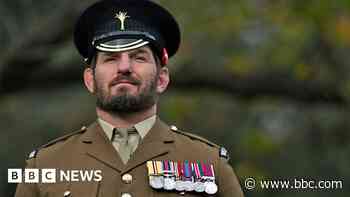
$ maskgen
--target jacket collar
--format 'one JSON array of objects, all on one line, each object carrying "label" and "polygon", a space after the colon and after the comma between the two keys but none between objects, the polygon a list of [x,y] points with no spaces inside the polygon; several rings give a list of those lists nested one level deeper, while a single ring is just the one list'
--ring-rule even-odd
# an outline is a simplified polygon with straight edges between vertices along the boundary
[{"label": "jacket collar", "polygon": [[[138,133],[141,137],[142,140],[147,134],[153,126],[158,116],[154,115],[150,117],[142,121],[141,121],[134,125],[134,126]],[[97,121],[108,138],[109,139],[111,140],[113,136],[113,130],[117,128],[101,118],[98,118]]]},{"label": "jacket collar", "polygon": [[87,155],[108,166],[120,172],[126,172],[131,170],[136,167],[145,163],[149,160],[151,160],[163,155],[168,154],[173,148],[172,144],[175,142],[175,138],[174,134],[170,130],[169,126],[157,118],[156,122],[148,133],[141,142],[131,158],[126,165],[122,162],[117,151],[115,149],[110,141],[100,126],[96,121],[88,127],[86,132],[81,136],[81,143],[85,146],[84,149]]}]

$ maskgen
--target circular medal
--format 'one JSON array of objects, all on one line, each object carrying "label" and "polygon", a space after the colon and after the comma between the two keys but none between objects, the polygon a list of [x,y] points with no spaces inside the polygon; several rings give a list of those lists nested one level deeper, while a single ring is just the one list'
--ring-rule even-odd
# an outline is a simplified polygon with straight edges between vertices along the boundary
[{"label": "circular medal", "polygon": [[190,181],[185,181],[184,185],[185,184],[184,186],[185,188],[185,191],[193,191],[194,189],[194,183]]},{"label": "circular medal", "polygon": [[171,190],[175,189],[175,181],[171,178],[164,178],[164,189],[167,190]]},{"label": "circular medal", "polygon": [[185,190],[184,186],[184,182],[180,180],[176,181],[175,182],[175,189],[178,191],[184,191]]},{"label": "circular medal", "polygon": [[149,179],[151,187],[156,188],[154,189],[159,189],[163,188],[163,180],[162,178],[164,177],[156,176],[150,176]]},{"label": "circular medal", "polygon": [[199,182],[197,181],[193,184],[194,190],[195,191],[197,191],[198,185]]},{"label": "circular medal", "polygon": [[197,192],[204,192],[205,190],[205,184],[202,182],[199,181],[195,183],[194,186],[194,190]]},{"label": "circular medal", "polygon": [[218,190],[218,189],[217,185],[213,182],[206,182],[205,185],[205,191],[206,193],[211,195],[216,193]]},{"label": "circular medal", "polygon": [[152,188],[158,189],[155,180],[153,176],[149,176],[149,183]]}]

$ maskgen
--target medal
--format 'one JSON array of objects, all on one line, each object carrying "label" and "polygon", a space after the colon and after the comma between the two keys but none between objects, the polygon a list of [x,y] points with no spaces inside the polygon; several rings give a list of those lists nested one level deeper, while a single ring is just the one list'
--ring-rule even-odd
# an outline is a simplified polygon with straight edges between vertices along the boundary
[{"label": "medal", "polygon": [[169,163],[170,169],[172,173],[171,172],[171,176],[169,180],[168,179],[169,183],[169,188],[172,190],[176,189],[175,188],[175,182],[176,178],[175,171],[176,168],[174,162],[172,161],[170,162]]},{"label": "medal", "polygon": [[157,189],[161,189],[163,186],[163,178],[160,174],[159,168],[159,164],[157,164],[157,161],[148,161],[147,164],[148,173],[149,177],[149,183],[152,188]]},{"label": "medal", "polygon": [[217,185],[213,182],[205,182],[204,184],[205,188],[205,191],[206,193],[211,195],[216,193],[218,190],[218,189]]},{"label": "medal", "polygon": [[149,179],[149,183],[152,188],[157,189],[163,189],[169,191],[174,190],[182,192],[187,191],[194,191],[200,193],[204,192],[210,195],[217,193],[218,187],[215,181],[214,166],[211,164],[198,161],[197,162],[193,162],[186,160],[183,162],[177,162],[166,160],[160,161],[147,161],[147,167]]},{"label": "medal", "polygon": [[183,176],[184,173],[183,168],[183,164],[182,166],[181,162],[176,162],[175,164],[177,175],[175,182],[175,189],[178,191],[183,191],[185,190],[183,180],[184,179]]},{"label": "medal", "polygon": [[202,171],[201,166],[199,160],[197,163],[193,163],[193,165],[195,176],[194,191],[199,192],[204,192],[205,190],[205,186],[203,181],[202,183]]},{"label": "medal", "polygon": [[166,178],[165,176],[164,181],[164,189],[167,190],[172,190],[174,189],[176,184],[175,185],[175,181],[171,178]]},{"label": "medal", "polygon": [[150,176],[149,179],[151,187],[155,189],[161,189],[163,186],[163,181],[160,176]]},{"label": "medal", "polygon": [[156,168],[156,172],[158,176],[156,176],[157,178],[158,183],[159,181],[159,185],[162,189],[164,186],[164,180],[163,173],[164,175],[162,168],[162,162],[160,161],[156,161],[156,166],[155,164]]},{"label": "medal", "polygon": [[185,184],[184,186],[186,191],[192,191],[194,190],[194,186],[193,181],[192,172],[191,163],[189,161],[185,161],[183,165],[184,165],[185,180]]},{"label": "medal", "polygon": [[195,185],[195,191],[198,192],[204,192],[206,187],[204,182],[197,182],[193,185]]},{"label": "medal", "polygon": [[149,183],[152,188],[158,189],[158,188],[155,178],[155,173],[153,161],[147,161],[147,165],[146,163],[147,166],[149,179]]},{"label": "medal", "polygon": [[166,190],[173,190],[175,188],[174,171],[172,169],[172,162],[169,162],[168,160],[164,160],[166,161],[163,161],[163,166],[164,188]]},{"label": "medal", "polygon": [[206,193],[211,195],[216,193],[218,190],[218,188],[216,184],[215,183],[215,177],[213,165],[205,164],[203,165],[203,169],[206,171],[204,172],[207,180],[206,181],[204,184],[205,186],[205,191]]}]

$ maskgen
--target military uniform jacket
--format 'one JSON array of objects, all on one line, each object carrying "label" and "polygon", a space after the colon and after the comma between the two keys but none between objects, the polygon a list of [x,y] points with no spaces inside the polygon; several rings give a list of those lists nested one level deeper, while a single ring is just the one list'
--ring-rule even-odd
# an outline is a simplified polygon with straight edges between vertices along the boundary
[{"label": "military uniform jacket", "polygon": [[[41,147],[36,153],[31,155],[28,159],[26,168],[40,168],[38,169],[53,168],[59,170],[68,170],[87,169],[102,170],[102,181],[80,182],[74,182],[38,183],[34,184],[22,183],[17,186],[15,197],[61,197],[65,196],[76,197],[116,197],[120,196],[139,197],[145,197],[206,196],[231,197],[239,197],[243,196],[239,183],[232,169],[224,157],[220,157],[219,151],[219,147],[214,144],[196,136],[172,129],[168,125],[157,119],[153,127],[142,141],[126,165],[121,160],[117,152],[97,122],[94,123],[88,127],[57,139]],[[171,191],[159,190],[154,189],[149,185],[149,181],[146,162],[152,160],[165,160],[182,161],[186,160],[197,161],[208,161],[212,162],[215,171],[216,183],[218,186],[217,194],[211,195],[204,193],[189,192],[181,193],[175,190]],[[122,177],[126,174],[131,175],[132,180],[126,183]]]}]

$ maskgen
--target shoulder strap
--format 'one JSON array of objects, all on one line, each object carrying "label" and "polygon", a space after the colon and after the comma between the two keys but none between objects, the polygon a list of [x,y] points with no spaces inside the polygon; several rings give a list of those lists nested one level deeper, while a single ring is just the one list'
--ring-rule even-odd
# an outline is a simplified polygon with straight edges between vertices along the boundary
[{"label": "shoulder strap", "polygon": [[40,149],[48,147],[60,141],[62,141],[72,136],[85,132],[87,128],[84,126],[79,130],[75,131],[65,135],[57,138],[43,145],[38,148],[34,149],[28,156],[27,159],[30,159],[35,158]]},{"label": "shoulder strap", "polygon": [[216,144],[206,139],[194,134],[186,132],[180,130],[175,126],[171,126],[170,128],[172,131],[177,133],[188,137],[193,140],[197,140],[215,148],[217,148],[219,151],[219,156],[227,161],[229,160],[229,154],[227,150],[223,147]]},{"label": "shoulder strap", "polygon": [[193,140],[197,140],[204,143],[208,145],[216,148],[220,148],[220,146],[204,138],[194,134],[186,132],[180,130],[176,127],[174,126],[172,126],[170,127],[172,131],[182,135],[185,136],[186,136]]},{"label": "shoulder strap", "polygon": [[87,128],[84,125],[81,129],[67,134],[63,136],[62,136],[50,141],[47,143],[41,146],[41,148],[44,148],[52,145],[58,142],[65,140],[70,137],[78,134],[83,133],[85,132]]}]

